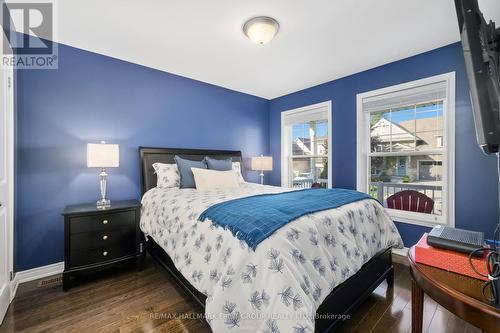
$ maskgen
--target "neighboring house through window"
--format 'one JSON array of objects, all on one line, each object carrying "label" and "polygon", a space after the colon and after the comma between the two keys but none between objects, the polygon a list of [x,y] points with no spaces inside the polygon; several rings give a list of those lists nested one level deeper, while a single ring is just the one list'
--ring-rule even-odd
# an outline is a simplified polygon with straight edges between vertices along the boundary
[{"label": "neighboring house through window", "polygon": [[[385,205],[395,221],[427,225],[441,224],[454,225],[454,117],[455,79],[454,72],[364,93],[357,94],[357,186],[358,190],[368,193]],[[424,211],[415,211],[424,203],[433,205],[431,210]]]},{"label": "neighboring house through window", "polygon": [[281,120],[282,168],[281,172],[282,176],[282,186],[288,187],[305,188],[309,188],[314,185],[324,187],[331,187],[331,102],[329,101],[287,111],[281,113]]}]

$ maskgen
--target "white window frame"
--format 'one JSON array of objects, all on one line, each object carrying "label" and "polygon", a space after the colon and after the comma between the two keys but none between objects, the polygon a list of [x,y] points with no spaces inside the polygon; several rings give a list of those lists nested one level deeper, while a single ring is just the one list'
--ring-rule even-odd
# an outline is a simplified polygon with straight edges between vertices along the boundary
[{"label": "white window frame", "polygon": [[308,111],[313,115],[318,108],[326,108],[327,110],[328,145],[328,152],[327,156],[328,160],[328,188],[332,188],[332,170],[333,168],[332,161],[332,103],[331,100],[281,112],[281,186],[288,187],[292,187],[288,176],[290,167],[288,162],[290,153],[291,145],[289,144],[291,141],[291,130],[286,128],[285,121],[287,117],[297,113],[302,113],[307,114]]},{"label": "white window frame", "polygon": [[[441,216],[403,211],[404,210],[387,209],[392,219],[399,222],[431,227],[439,224],[455,227],[455,181],[455,72],[452,72],[443,74],[375,90],[357,94],[357,191],[368,193],[368,183],[369,163],[368,152],[370,145],[370,138],[369,131],[370,127],[369,112],[363,112],[363,100],[367,98],[426,85],[446,81],[446,97],[443,103],[443,114],[444,118],[443,129],[443,137],[444,147],[435,152],[443,156],[442,180],[443,182],[443,210]],[[401,155],[402,152],[393,152],[394,155]],[[406,155],[412,155],[412,152],[403,152]],[[427,152],[432,155],[432,149]],[[415,155],[419,155],[418,151]]]}]

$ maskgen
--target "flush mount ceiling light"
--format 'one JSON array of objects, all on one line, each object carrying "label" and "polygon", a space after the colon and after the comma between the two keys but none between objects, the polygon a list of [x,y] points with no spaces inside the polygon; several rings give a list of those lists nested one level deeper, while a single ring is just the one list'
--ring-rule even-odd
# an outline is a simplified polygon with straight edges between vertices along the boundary
[{"label": "flush mount ceiling light", "polygon": [[279,24],[274,18],[263,16],[258,16],[260,17],[255,17],[247,21],[243,26],[243,31],[246,36],[252,41],[257,44],[263,45],[269,42],[274,38],[277,33],[279,29]]}]

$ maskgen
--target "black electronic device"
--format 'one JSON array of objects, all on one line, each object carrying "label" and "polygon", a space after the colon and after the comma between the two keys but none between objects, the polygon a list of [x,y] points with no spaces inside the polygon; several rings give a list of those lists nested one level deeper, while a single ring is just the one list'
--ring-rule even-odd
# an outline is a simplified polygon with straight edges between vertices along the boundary
[{"label": "black electronic device", "polygon": [[460,252],[468,254],[474,251],[476,256],[481,256],[483,252],[475,250],[483,248],[484,244],[484,235],[482,232],[478,232],[441,226],[436,226],[429,232],[427,239],[427,243],[432,246]]},{"label": "black electronic device", "polygon": [[457,14],[470,91],[477,139],[479,144],[486,154],[498,153],[500,146],[500,32],[500,28],[495,28],[495,23],[491,21],[487,22],[479,9],[477,0],[455,0]]}]

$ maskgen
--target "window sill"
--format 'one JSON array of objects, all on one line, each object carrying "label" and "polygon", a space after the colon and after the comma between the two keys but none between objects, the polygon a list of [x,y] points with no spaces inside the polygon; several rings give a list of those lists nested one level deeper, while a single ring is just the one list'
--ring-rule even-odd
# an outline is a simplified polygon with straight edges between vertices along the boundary
[{"label": "window sill", "polygon": [[386,208],[386,210],[390,216],[393,221],[403,223],[421,226],[429,227],[433,227],[437,225],[447,225],[446,220],[443,216],[438,216],[427,214],[409,212]]}]

